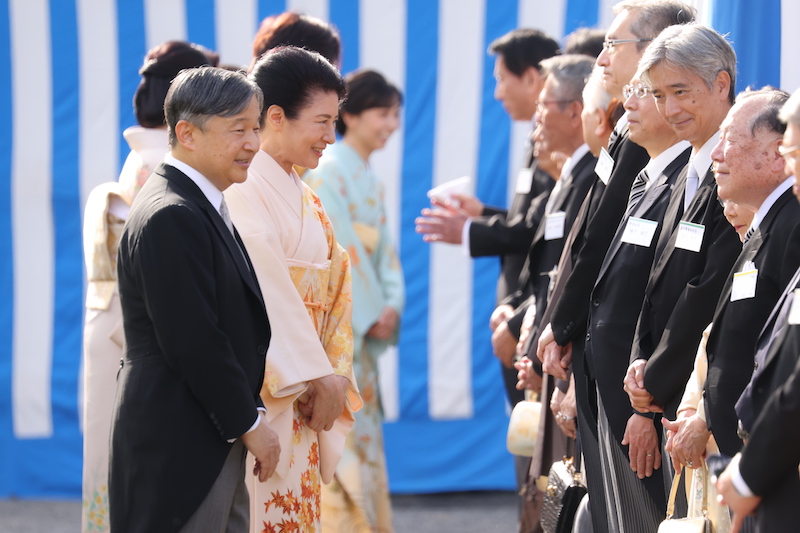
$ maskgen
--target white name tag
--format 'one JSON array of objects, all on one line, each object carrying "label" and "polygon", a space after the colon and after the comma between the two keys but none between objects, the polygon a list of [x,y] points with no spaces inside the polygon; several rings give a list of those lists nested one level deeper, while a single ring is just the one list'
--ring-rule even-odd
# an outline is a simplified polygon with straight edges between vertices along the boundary
[{"label": "white name tag", "polygon": [[730,302],[734,302],[739,300],[752,298],[755,296],[758,271],[756,268],[751,270],[744,270],[733,275],[733,279]]},{"label": "white name tag", "polygon": [[795,289],[793,295],[793,299],[789,313],[787,318],[789,325],[796,325],[800,324],[800,289]]},{"label": "white name tag", "polygon": [[679,225],[675,247],[695,252],[699,252],[701,248],[705,227],[702,225],[681,221]]},{"label": "white name tag", "polygon": [[636,245],[646,247],[650,246],[658,226],[656,221],[633,217],[630,217],[627,222],[621,240],[622,242]]},{"label": "white name tag", "polygon": [[529,168],[520,170],[517,177],[516,186],[515,192],[519,194],[527,194],[531,191],[533,175],[533,169]]},{"label": "white name tag", "polygon": [[561,211],[559,212],[553,213],[546,215],[545,224],[545,230],[544,239],[547,241],[563,238],[564,234],[566,212]]},{"label": "white name tag", "polygon": [[595,168],[595,172],[602,182],[607,185],[611,175],[614,165],[614,161],[613,159],[605,148],[601,148],[601,152],[598,158]]}]

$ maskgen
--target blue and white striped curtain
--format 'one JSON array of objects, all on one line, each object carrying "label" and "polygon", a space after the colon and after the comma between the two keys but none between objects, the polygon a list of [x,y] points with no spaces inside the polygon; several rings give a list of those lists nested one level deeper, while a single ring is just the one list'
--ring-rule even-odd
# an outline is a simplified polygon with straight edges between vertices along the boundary
[{"label": "blue and white striped curtain", "polygon": [[[137,71],[147,49],[167,39],[186,39],[219,51],[223,63],[247,65],[256,24],[265,16],[291,9],[333,21],[343,34],[343,72],[360,67],[376,68],[404,89],[404,126],[376,159],[375,167],[386,182],[388,211],[406,274],[408,300],[399,347],[382,358],[381,366],[387,421],[385,434],[392,490],[402,492],[512,488],[512,462],[504,447],[507,413],[498,365],[491,354],[488,327],[498,269],[496,259],[469,260],[457,247],[425,245],[414,231],[413,219],[427,203],[425,192],[434,185],[466,174],[475,177],[477,195],[487,203],[504,204],[509,193],[508,183],[521,161],[525,124],[512,124],[493,97],[493,59],[485,53],[490,41],[517,27],[538,27],[559,38],[580,25],[606,27],[612,19],[610,0],[0,0],[0,62],[8,66],[0,81],[0,455],[0,497],[79,496],[81,463],[80,376],[84,280],[81,240],[82,207],[88,192],[99,183],[115,180],[127,151],[120,132],[134,123],[131,100],[139,79]],[[700,7],[704,17],[731,36],[740,55],[740,85],[772,83],[791,90],[800,85],[800,74],[785,50],[798,50],[799,33],[787,31],[789,22],[800,20],[800,6],[791,0],[716,0]]]}]

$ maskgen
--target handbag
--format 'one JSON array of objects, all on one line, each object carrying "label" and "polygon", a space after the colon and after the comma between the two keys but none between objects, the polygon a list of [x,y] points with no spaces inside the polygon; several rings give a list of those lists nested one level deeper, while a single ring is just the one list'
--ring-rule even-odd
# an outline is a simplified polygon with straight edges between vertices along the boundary
[{"label": "handbag", "polygon": [[511,414],[507,434],[507,448],[510,453],[518,456],[533,457],[538,437],[542,405],[537,399],[537,395],[525,390],[525,400],[518,402],[514,407]]},{"label": "handbag", "polygon": [[[567,452],[571,457],[566,456],[560,461],[553,463],[547,479],[547,485],[544,491],[541,524],[544,533],[568,533],[572,531],[573,524],[578,507],[587,490],[583,480],[579,462],[580,451],[570,454],[571,441],[568,441]],[[577,458],[578,462],[574,461],[573,457]]]},{"label": "handbag", "polygon": [[[712,523],[708,516],[707,501],[707,491],[703,489],[702,511],[704,516],[698,517],[673,518],[674,512],[675,500],[680,483],[681,474],[684,472],[685,468],[675,474],[672,485],[668,502],[666,519],[659,524],[658,533],[712,533]],[[703,470],[704,479],[707,479],[707,472],[704,460],[701,467]]]}]

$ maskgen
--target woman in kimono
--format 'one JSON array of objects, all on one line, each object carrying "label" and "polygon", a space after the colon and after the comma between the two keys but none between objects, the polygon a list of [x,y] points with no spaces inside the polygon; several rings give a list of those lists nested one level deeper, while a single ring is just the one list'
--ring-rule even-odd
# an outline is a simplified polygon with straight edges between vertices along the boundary
[{"label": "woman in kimono", "polygon": [[180,70],[218,62],[216,54],[186,42],[170,41],[157,46],[149,51],[139,72],[142,78],[134,96],[134,112],[139,125],[127,128],[123,134],[131,149],[117,181],[101,184],[90,193],[86,203],[83,230],[85,263],[88,279],[83,344],[84,351],[83,372],[83,421],[84,427],[82,532],[108,532],[108,465],[111,416],[116,387],[116,378],[123,352],[124,338],[116,275],[116,253],[123,225],[134,197],[168,150],[168,137],[163,108],[164,100],[171,81]]},{"label": "woman in kimono", "polygon": [[306,173],[303,180],[318,194],[329,215],[339,242],[349,253],[353,275],[353,325],[355,374],[366,406],[357,414],[354,429],[348,437],[346,449],[333,483],[323,489],[323,532],[389,532],[393,530],[382,434],[382,416],[379,393],[377,359],[388,346],[397,342],[399,319],[404,307],[404,284],[402,272],[386,223],[382,184],[368,163],[371,152],[382,148],[399,125],[400,91],[375,71],[364,70],[347,76],[348,97],[341,108],[337,129],[344,138],[326,151],[317,168]]},{"label": "woman in kimono", "polygon": [[350,266],[347,254],[336,242],[331,224],[317,196],[299,179],[293,165],[315,168],[325,147],[335,141],[334,124],[346,86],[337,70],[318,53],[295,47],[283,47],[267,52],[256,64],[250,76],[263,90],[265,114],[262,121],[260,150],[251,162],[246,183],[232,185],[225,192],[225,201],[251,259],[270,317],[272,337],[266,356],[266,373],[262,392],[268,425],[278,436],[282,450],[275,473],[264,484],[248,474],[251,508],[251,532],[293,531],[315,533],[320,529],[320,482],[330,482],[353,423],[353,413],[362,406],[352,369],[351,290]]}]

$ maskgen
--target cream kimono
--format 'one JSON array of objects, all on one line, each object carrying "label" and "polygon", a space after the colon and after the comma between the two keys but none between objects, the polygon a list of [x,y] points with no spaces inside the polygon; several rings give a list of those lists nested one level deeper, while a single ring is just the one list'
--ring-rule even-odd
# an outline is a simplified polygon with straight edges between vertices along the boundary
[{"label": "cream kimono", "polygon": [[[251,532],[291,531],[311,533],[319,530],[320,482],[330,482],[343,451],[345,439],[353,424],[353,414],[362,404],[352,369],[351,291],[350,268],[347,253],[336,243],[330,223],[316,195],[302,183],[296,173],[287,174],[271,156],[260,150],[251,164],[247,181],[226,189],[225,197],[231,216],[251,259],[266,304],[272,331],[272,338],[267,352],[265,382],[261,394],[267,410],[267,423],[279,434],[281,453],[275,474],[264,484],[248,473],[251,504]],[[346,409],[329,432],[316,433],[307,428],[298,410],[296,401],[307,388],[308,381],[332,374],[346,376],[350,381]]]}]

